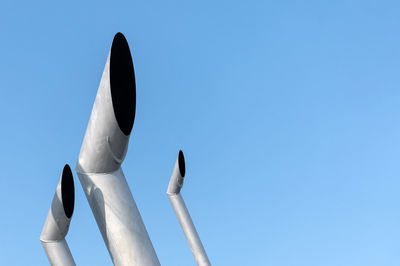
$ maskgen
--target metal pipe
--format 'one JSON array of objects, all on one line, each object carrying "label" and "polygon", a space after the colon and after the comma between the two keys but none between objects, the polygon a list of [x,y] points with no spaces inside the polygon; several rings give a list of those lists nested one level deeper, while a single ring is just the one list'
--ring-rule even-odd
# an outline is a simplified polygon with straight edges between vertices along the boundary
[{"label": "metal pipe", "polygon": [[134,69],[129,46],[123,34],[117,33],[114,38],[106,63],[81,149],[76,169],[78,176],[114,265],[160,265],[156,254],[140,214],[121,168],[128,146],[130,134],[134,123],[136,99],[136,90]]},{"label": "metal pipe", "polygon": [[41,234],[40,239],[49,261],[51,265],[64,265],[68,266],[75,265],[75,263],[69,248],[65,240],[65,236],[67,235],[74,208],[74,200],[75,198],[73,176],[71,170],[67,163],[64,167],[63,171],[55,192],[50,209]]},{"label": "metal pipe", "polygon": [[185,162],[183,153],[180,149],[174,168],[167,190],[167,194],[187,240],[189,244],[191,250],[195,258],[197,264],[201,266],[206,266],[211,265],[201,241],[185,204],[183,199],[180,194],[180,191],[183,185],[185,174]]}]

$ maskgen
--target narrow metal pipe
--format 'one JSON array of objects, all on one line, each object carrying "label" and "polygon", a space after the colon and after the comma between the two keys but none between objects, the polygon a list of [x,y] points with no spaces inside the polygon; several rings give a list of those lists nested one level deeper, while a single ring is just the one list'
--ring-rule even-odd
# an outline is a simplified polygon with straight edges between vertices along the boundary
[{"label": "narrow metal pipe", "polygon": [[73,176],[68,163],[64,168],[61,177],[57,186],[56,191],[41,234],[40,239],[49,261],[51,265],[55,266],[62,265],[70,266],[75,265],[75,263],[69,248],[65,240],[65,236],[67,235],[74,208],[74,197],[75,199]]},{"label": "narrow metal pipe", "polygon": [[106,63],[80,152],[76,170],[90,206],[114,265],[160,265],[156,254],[140,214],[121,168],[127,151],[129,140],[135,117],[136,89],[133,64],[129,47],[124,35],[118,32],[114,38]]},{"label": "narrow metal pipe", "polygon": [[183,153],[180,149],[169,184],[167,191],[167,194],[172,205],[181,227],[189,244],[191,250],[195,258],[196,262],[199,266],[207,266],[211,264],[206,253],[186,206],[182,197],[180,194],[180,191],[183,185],[185,173],[185,162]]}]

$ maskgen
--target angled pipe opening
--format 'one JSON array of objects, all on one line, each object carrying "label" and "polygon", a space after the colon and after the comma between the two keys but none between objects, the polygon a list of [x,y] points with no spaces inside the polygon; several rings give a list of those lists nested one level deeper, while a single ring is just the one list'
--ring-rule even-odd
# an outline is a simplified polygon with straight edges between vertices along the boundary
[{"label": "angled pipe opening", "polygon": [[126,135],[130,134],[134,123],[136,102],[136,90],[134,68],[130,51],[127,41],[122,33],[117,33],[114,38],[112,43],[110,59],[110,84],[113,108],[118,125],[122,132]]},{"label": "angled pipe opening", "polygon": [[183,186],[184,179],[185,173],[185,162],[184,155],[182,151],[183,150],[179,150],[178,156],[176,160],[172,175],[171,176],[167,191],[167,194],[179,194],[181,189]]},{"label": "angled pipe opening", "polygon": [[72,172],[70,167],[67,163],[64,167],[62,175],[61,184],[61,191],[62,203],[65,214],[67,218],[71,218],[73,214],[74,209],[75,195],[74,184]]},{"label": "angled pipe opening", "polygon": [[179,152],[178,158],[179,170],[181,176],[184,177],[185,175],[185,162],[184,155],[181,149]]}]

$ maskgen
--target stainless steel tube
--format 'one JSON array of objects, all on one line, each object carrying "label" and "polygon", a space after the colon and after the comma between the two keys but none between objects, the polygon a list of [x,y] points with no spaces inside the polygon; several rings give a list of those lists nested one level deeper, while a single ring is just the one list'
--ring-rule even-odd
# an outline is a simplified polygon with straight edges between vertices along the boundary
[{"label": "stainless steel tube", "polygon": [[55,266],[62,265],[70,266],[75,264],[75,263],[69,248],[65,240],[65,236],[67,235],[74,208],[74,198],[75,198],[73,177],[69,165],[65,165],[52,202],[47,218],[40,237],[42,244],[51,265]]},{"label": "stainless steel tube", "polygon": [[211,265],[201,241],[185,204],[183,199],[180,194],[180,191],[183,185],[184,178],[185,174],[185,162],[183,153],[180,149],[169,184],[167,191],[167,194],[175,212],[189,245],[192,252],[198,265],[203,266]]},{"label": "stainless steel tube", "polygon": [[106,63],[81,149],[76,169],[78,176],[114,265],[160,265],[156,254],[142,219],[121,168],[128,146],[130,134],[134,123],[136,98],[136,90],[134,69],[130,51],[127,41],[121,33],[116,33]]}]

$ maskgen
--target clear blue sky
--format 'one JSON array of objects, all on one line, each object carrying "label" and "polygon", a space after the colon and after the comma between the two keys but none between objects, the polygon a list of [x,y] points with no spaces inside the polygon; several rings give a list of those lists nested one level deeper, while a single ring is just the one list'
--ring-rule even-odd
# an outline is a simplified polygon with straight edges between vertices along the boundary
[{"label": "clear blue sky", "polygon": [[[180,266],[195,265],[194,260],[165,193],[178,150],[184,150],[187,166],[187,176],[182,193],[213,265],[328,266],[400,266],[400,33],[400,4],[396,1],[127,1],[7,1],[0,2],[0,78],[1,164],[0,193],[1,211],[0,228],[0,265],[47,265],[47,259],[38,239],[63,165],[68,162],[74,169],[113,35],[119,31],[124,33],[131,47],[136,72],[137,90],[136,118],[128,153],[123,168],[162,265]],[[76,206],[67,240],[78,265],[111,265],[111,261],[75,173]]]}]

